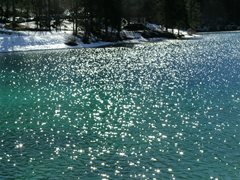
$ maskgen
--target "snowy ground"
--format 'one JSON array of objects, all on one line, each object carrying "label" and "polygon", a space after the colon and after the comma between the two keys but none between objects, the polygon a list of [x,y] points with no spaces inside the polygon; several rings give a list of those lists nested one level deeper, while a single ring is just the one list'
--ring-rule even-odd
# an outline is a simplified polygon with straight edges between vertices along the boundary
[{"label": "snowy ground", "polygon": [[[0,24],[0,53],[3,52],[10,52],[27,51],[44,50],[57,49],[80,48],[93,48],[112,45],[111,44],[113,43],[107,42],[98,42],[89,44],[85,44],[79,39],[77,39],[77,46],[69,46],[65,44],[68,38],[72,36],[72,23],[68,21],[64,21],[62,24],[61,31],[55,32],[57,31],[48,32],[50,31],[13,31],[5,29],[3,24]],[[33,29],[36,28],[36,23],[34,22],[29,22],[25,23],[23,23],[19,24]]]},{"label": "snowy ground", "polygon": [[[35,32],[31,31],[23,31],[17,32],[5,29],[0,25],[0,52],[5,52],[28,51],[39,50],[56,49],[79,48],[90,48],[103,47],[113,45],[117,43],[105,42],[99,42],[88,44],[82,43],[80,39],[77,39],[78,46],[68,46],[65,44],[66,40],[70,37],[73,32],[68,29],[71,29],[68,24],[68,28],[63,31],[42,32],[38,31]],[[120,42],[118,43],[136,43],[161,41],[163,39],[161,38],[144,39],[140,34],[132,32],[123,31],[126,35],[130,37],[131,40]],[[187,32],[181,31],[180,33],[184,35],[186,39],[194,37],[187,35]],[[151,28],[155,29],[160,26],[152,25],[150,23]],[[174,31],[177,33],[177,30]]]},{"label": "snowy ground", "polygon": [[[3,34],[0,33],[0,52],[7,52],[26,51],[39,50],[56,49],[77,48],[89,48],[105,46],[112,44],[108,42],[100,42],[88,44],[85,44],[78,40],[78,45],[76,46],[68,46],[65,44],[66,40],[70,35],[71,37],[71,32],[11,32],[7,31]],[[0,31],[1,33],[1,28]]]}]

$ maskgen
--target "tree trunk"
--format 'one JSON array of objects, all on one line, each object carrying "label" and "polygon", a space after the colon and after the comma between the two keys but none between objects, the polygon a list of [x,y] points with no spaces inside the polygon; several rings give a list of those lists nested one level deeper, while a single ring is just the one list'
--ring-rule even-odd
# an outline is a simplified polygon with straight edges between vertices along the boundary
[{"label": "tree trunk", "polygon": [[74,35],[77,35],[78,31],[77,32],[78,27],[78,23],[77,20],[78,22],[77,13],[77,7],[75,7],[75,10],[73,24],[76,24],[74,25],[73,25],[75,29],[74,30]]},{"label": "tree trunk", "polygon": [[107,38],[108,34],[108,24],[106,16],[104,21],[105,21],[104,25],[105,23],[105,35]]},{"label": "tree trunk", "polygon": [[16,26],[16,11],[15,4],[15,0],[12,0],[12,7],[13,17],[12,28],[14,29]]},{"label": "tree trunk", "polygon": [[9,1],[7,1],[6,4],[6,9],[5,16],[8,20],[9,16]]},{"label": "tree trunk", "polygon": [[2,20],[4,15],[3,6],[3,1],[1,1],[0,9],[1,11],[1,20]]},{"label": "tree trunk", "polygon": [[48,3],[47,16],[47,22],[48,30],[51,31],[51,11],[50,13],[51,9],[51,4],[50,0],[48,0],[47,3]]}]

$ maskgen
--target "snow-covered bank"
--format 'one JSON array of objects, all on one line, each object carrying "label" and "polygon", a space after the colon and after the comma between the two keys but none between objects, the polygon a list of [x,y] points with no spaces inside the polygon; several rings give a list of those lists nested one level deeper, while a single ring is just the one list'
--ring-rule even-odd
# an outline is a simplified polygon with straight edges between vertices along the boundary
[{"label": "snow-covered bank", "polygon": [[[0,28],[0,52],[10,52],[27,51],[42,50],[59,49],[86,48],[90,48],[105,47],[119,44],[130,43],[154,42],[163,40],[163,38],[154,38],[146,39],[142,37],[138,33],[137,35],[131,32],[125,32],[123,33],[128,33],[127,36],[131,36],[135,38],[125,41],[113,43],[114,42],[97,42],[88,44],[84,44],[80,39],[81,38],[77,38],[76,41],[78,45],[74,46],[69,46],[65,44],[67,39],[71,36],[72,32],[70,31],[61,32],[63,31],[56,32],[52,31],[53,32],[37,31],[13,31],[2,28]],[[181,34],[183,34],[185,38],[191,37],[191,38],[195,36],[188,36],[187,33],[182,31]]]},{"label": "snow-covered bank", "polygon": [[111,45],[111,43],[109,42],[98,42],[89,44],[85,44],[80,41],[80,39],[77,39],[78,46],[69,46],[65,44],[66,40],[69,36],[71,36],[70,32],[17,32],[6,30],[8,31],[4,31],[2,30],[4,29],[0,30],[0,52],[10,52],[25,51],[44,50],[57,49],[78,48],[91,48],[104,46]]}]

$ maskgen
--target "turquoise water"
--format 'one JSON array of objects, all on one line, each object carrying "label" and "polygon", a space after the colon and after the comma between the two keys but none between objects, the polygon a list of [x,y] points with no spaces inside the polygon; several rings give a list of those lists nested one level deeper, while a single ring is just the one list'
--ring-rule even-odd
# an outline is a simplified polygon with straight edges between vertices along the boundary
[{"label": "turquoise water", "polygon": [[0,54],[0,179],[174,179],[240,179],[240,33],[220,33],[218,34],[205,34],[201,38],[193,40],[168,41],[138,45],[133,48],[111,48],[51,51],[5,54]]}]

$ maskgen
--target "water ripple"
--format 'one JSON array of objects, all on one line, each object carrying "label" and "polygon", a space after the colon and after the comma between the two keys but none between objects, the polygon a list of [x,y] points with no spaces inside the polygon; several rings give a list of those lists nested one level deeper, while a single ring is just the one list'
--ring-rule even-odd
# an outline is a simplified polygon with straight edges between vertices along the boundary
[{"label": "water ripple", "polygon": [[0,54],[0,179],[29,179],[33,178],[42,179],[55,179],[72,178],[87,179],[91,178],[106,179],[239,179],[239,162],[240,130],[239,125],[240,95],[240,68],[239,33],[221,33],[219,34],[204,35],[202,39],[194,40],[169,41],[137,45],[133,48],[108,48],[5,54]]}]

